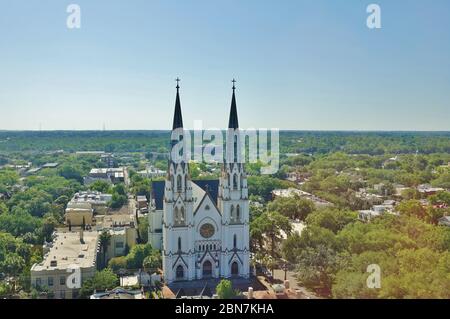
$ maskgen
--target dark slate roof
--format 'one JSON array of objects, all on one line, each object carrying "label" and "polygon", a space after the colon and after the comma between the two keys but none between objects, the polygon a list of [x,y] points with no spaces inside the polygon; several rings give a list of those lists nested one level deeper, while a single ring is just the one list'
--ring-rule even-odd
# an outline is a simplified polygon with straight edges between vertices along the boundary
[{"label": "dark slate roof", "polygon": [[182,128],[183,127],[183,123],[181,110],[181,106],[179,94],[179,87],[177,86],[176,100],[175,104],[175,108],[173,121],[173,125],[172,129],[174,130],[178,128]]},{"label": "dark slate roof", "polygon": [[211,197],[213,202],[217,205],[218,192],[219,184],[219,180],[194,180],[196,181],[192,181],[199,186],[201,188],[209,193]]},{"label": "dark slate roof", "polygon": [[228,128],[231,128],[236,129],[239,127],[238,120],[237,110],[236,103],[235,93],[235,89],[233,86],[233,90],[232,99],[230,113],[229,119],[229,123]]},{"label": "dark slate roof", "polygon": [[[156,210],[162,210],[163,208],[164,191],[165,187],[165,181],[152,181],[152,198],[155,202]],[[193,182],[201,188],[206,191],[208,191],[213,201],[213,202],[217,204],[218,192],[219,184],[219,180],[194,180]]]}]

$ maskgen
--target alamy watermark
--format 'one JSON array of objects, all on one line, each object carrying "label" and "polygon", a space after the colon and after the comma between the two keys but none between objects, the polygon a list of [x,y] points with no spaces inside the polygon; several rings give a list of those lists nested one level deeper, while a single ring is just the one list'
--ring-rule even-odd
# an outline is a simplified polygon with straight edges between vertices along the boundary
[{"label": "alamy watermark", "polygon": [[377,4],[372,4],[368,5],[366,10],[370,15],[367,17],[366,24],[369,29],[381,29],[381,7]]},{"label": "alamy watermark", "polygon": [[66,286],[70,289],[77,289],[81,288],[81,270],[79,266],[75,264],[70,264],[72,265],[69,265],[66,271],[71,274],[67,277],[66,282]]},{"label": "alamy watermark", "polygon": [[370,274],[366,280],[366,284],[369,289],[380,289],[381,287],[381,267],[377,264],[369,264],[366,270]]},{"label": "alamy watermark", "polygon": [[66,24],[67,28],[72,29],[77,29],[81,28],[81,9],[79,5],[77,4],[71,4],[67,6],[66,12],[69,13],[69,14],[66,20]]},{"label": "alamy watermark", "polygon": [[203,129],[202,121],[196,120],[194,124],[193,134],[188,130],[181,128],[173,130],[171,138],[172,146],[170,153],[170,159],[176,163],[192,160],[198,162],[214,164],[235,162],[240,163],[259,163],[261,166],[260,173],[265,175],[268,174],[275,174],[279,169],[279,129],[273,128],[269,130],[265,128],[256,129],[252,128],[246,129],[232,129],[222,130],[215,128],[207,129]]}]

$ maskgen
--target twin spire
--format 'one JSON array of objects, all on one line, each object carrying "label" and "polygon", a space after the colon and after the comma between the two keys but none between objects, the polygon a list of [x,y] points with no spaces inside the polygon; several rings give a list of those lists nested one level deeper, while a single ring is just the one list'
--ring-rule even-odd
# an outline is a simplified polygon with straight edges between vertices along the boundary
[{"label": "twin spire", "polygon": [[[179,90],[180,86],[179,85],[180,79],[178,77],[175,81],[177,82],[176,90],[177,89],[176,97],[175,106],[172,131],[179,128],[183,128],[183,124],[181,108],[181,104],[179,94]],[[232,89],[233,90],[232,97],[230,113],[229,120],[228,128],[238,129],[239,126],[238,121],[237,109],[236,104],[235,92],[236,88],[235,85],[236,81],[234,78],[232,81],[233,84]]]},{"label": "twin spire", "polygon": [[233,90],[232,97],[230,113],[229,120],[228,128],[231,128],[236,129],[239,127],[238,120],[236,103],[235,92],[235,85],[236,81],[234,78],[232,81],[233,85],[232,90]]},{"label": "twin spire", "polygon": [[175,109],[173,121],[173,125],[172,130],[174,130],[178,128],[182,128],[183,127],[183,123],[181,110],[181,106],[179,94],[179,90],[180,86],[179,85],[180,79],[178,78],[176,79],[177,85],[176,87],[177,91],[176,96]]}]

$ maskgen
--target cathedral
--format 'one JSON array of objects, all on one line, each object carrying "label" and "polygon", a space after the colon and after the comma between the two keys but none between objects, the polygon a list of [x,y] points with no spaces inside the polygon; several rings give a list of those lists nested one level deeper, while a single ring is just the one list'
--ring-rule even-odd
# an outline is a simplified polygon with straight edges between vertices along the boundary
[{"label": "cathedral", "polygon": [[[249,208],[247,180],[243,162],[240,157],[241,147],[235,93],[235,86],[233,81],[231,105],[226,141],[225,158],[222,165],[219,180],[192,180],[189,172],[188,159],[183,151],[180,159],[169,158],[167,175],[165,181],[157,181],[152,183],[151,209],[149,213],[149,241],[153,247],[162,250],[164,279],[167,284],[179,281],[189,281],[216,278],[249,277]],[[172,146],[180,141],[183,145],[183,124],[178,83],[176,95],[172,132],[178,139],[170,141]]]}]

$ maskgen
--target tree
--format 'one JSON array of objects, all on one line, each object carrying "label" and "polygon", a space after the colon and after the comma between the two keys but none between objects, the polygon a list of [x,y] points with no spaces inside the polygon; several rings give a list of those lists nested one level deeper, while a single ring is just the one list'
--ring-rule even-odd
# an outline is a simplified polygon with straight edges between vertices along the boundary
[{"label": "tree", "polygon": [[121,195],[126,195],[126,191],[125,186],[123,183],[118,183],[120,184],[115,185],[113,191],[118,194]]},{"label": "tree", "polygon": [[410,216],[414,216],[420,219],[424,220],[426,216],[427,212],[426,213],[426,208],[422,206],[421,202],[417,200],[406,200],[408,201],[403,201],[397,205],[396,210],[402,214]]},{"label": "tree", "polygon": [[154,250],[151,255],[146,257],[143,261],[143,267],[147,272],[152,273],[156,272],[158,269],[162,267],[162,262],[161,255],[158,251]]},{"label": "tree", "polygon": [[24,258],[20,256],[16,253],[10,253],[8,254],[7,254],[4,260],[0,262],[0,270],[9,276],[13,277],[14,278],[13,287],[13,291],[17,290],[16,289],[16,282],[15,278],[23,271],[26,264]]},{"label": "tree", "polygon": [[342,229],[348,224],[357,221],[357,214],[356,212],[341,210],[333,208],[324,208],[309,215],[306,219],[306,224],[308,225],[322,227],[330,230],[334,233],[336,233]]},{"label": "tree", "polygon": [[15,236],[19,236],[23,235],[27,233],[34,233],[36,229],[40,229],[41,221],[37,218],[30,215],[29,213],[18,207],[13,208],[13,212],[8,213],[4,214],[0,214],[0,231],[4,231],[12,234]]},{"label": "tree", "polygon": [[298,187],[295,183],[290,182],[267,176],[249,176],[248,181],[249,195],[257,195],[262,197],[266,200],[271,200],[271,192],[275,189],[281,188]]},{"label": "tree", "polygon": [[331,295],[331,289],[335,272],[339,269],[338,257],[336,252],[330,248],[322,245],[315,248],[309,248],[301,252],[297,260],[297,279],[300,284],[321,294],[327,296]]},{"label": "tree", "polygon": [[233,290],[231,281],[230,280],[222,279],[219,283],[216,288],[216,292],[219,298],[222,299],[232,299],[236,297],[237,293],[235,290]]},{"label": "tree", "polygon": [[436,194],[429,197],[429,200],[433,205],[444,204],[448,206],[450,206],[450,192],[446,191],[441,191]]},{"label": "tree", "polygon": [[127,267],[127,260],[125,256],[121,256],[119,257],[115,257],[110,259],[108,263],[108,268],[112,269],[115,272],[117,272],[122,269],[126,269]]},{"label": "tree", "polygon": [[0,202],[0,215],[3,214],[9,213],[8,212],[8,207],[2,202]]},{"label": "tree", "polygon": [[148,232],[149,222],[147,217],[146,216],[144,217],[140,217],[139,220],[138,227],[139,237],[141,242],[139,242],[144,244],[148,242]]},{"label": "tree", "polygon": [[127,196],[125,195],[121,195],[115,192],[112,195],[109,205],[111,208],[116,209],[120,208],[127,203]]},{"label": "tree", "polygon": [[315,208],[314,204],[311,200],[299,197],[300,196],[295,196],[291,197],[279,197],[274,200],[267,205],[268,210],[276,211],[283,215],[292,219],[297,219],[304,220]]},{"label": "tree", "polygon": [[258,241],[261,249],[266,248],[263,242],[266,237],[270,243],[270,255],[274,261],[278,256],[276,252],[278,243],[282,240],[282,232],[289,235],[291,231],[291,224],[288,218],[284,216],[277,212],[269,211],[263,214],[252,222],[250,227],[252,236],[255,236],[257,241]]},{"label": "tree", "polygon": [[432,181],[432,185],[438,187],[447,188],[445,189],[450,189],[450,170],[448,170],[439,175],[439,177]]},{"label": "tree", "polygon": [[59,175],[67,179],[73,179],[79,182],[79,183],[83,183],[83,173],[80,167],[76,166],[77,165],[63,164],[58,170]]},{"label": "tree", "polygon": [[92,295],[94,291],[104,291],[107,289],[112,289],[116,287],[119,283],[119,279],[115,273],[110,269],[107,268],[103,270],[95,273],[94,277],[87,280],[82,284],[80,291],[80,298],[87,298]]},{"label": "tree", "polygon": [[379,294],[379,298],[401,298],[414,299],[423,298],[430,299],[435,298],[442,299],[446,299],[450,298],[450,279],[448,275],[450,272],[450,252],[437,252],[427,248],[409,249],[403,250],[397,253],[397,271],[393,272],[387,272],[386,276],[383,280]]},{"label": "tree", "polygon": [[297,258],[301,253],[303,251],[309,248],[316,249],[321,246],[327,247],[333,250],[338,250],[340,246],[335,234],[330,230],[325,228],[312,225],[308,225],[305,229],[303,229],[300,236],[296,233],[290,235],[283,243],[281,249],[283,255],[285,259],[292,263],[297,263]]},{"label": "tree", "polygon": [[417,189],[413,188],[406,188],[408,189],[404,189],[401,193],[402,198],[407,200],[411,200],[413,199],[418,200],[421,198],[421,194],[420,193]]},{"label": "tree", "polygon": [[106,266],[106,257],[108,246],[110,245],[111,239],[111,235],[108,230],[103,230],[99,237],[100,246],[102,253],[102,262],[103,266]]},{"label": "tree", "polygon": [[143,267],[143,263],[145,258],[148,256],[152,255],[153,251],[152,246],[149,244],[137,244],[139,245],[134,245],[131,249],[129,254],[127,256],[127,268],[130,269],[139,269]]},{"label": "tree", "polygon": [[51,241],[51,236],[55,229],[58,224],[58,222],[55,218],[55,217],[50,214],[46,214],[44,218],[43,219],[41,228],[42,234],[46,241]]},{"label": "tree", "polygon": [[115,185],[113,188],[111,202],[110,200],[109,206],[114,209],[116,209],[121,207],[126,204],[128,200],[128,196],[126,195],[126,191],[125,187],[123,183],[122,183]]},{"label": "tree", "polygon": [[89,188],[94,191],[97,191],[103,193],[107,193],[109,192],[111,187],[110,183],[107,182],[102,180],[98,180],[91,184],[90,184]]}]

